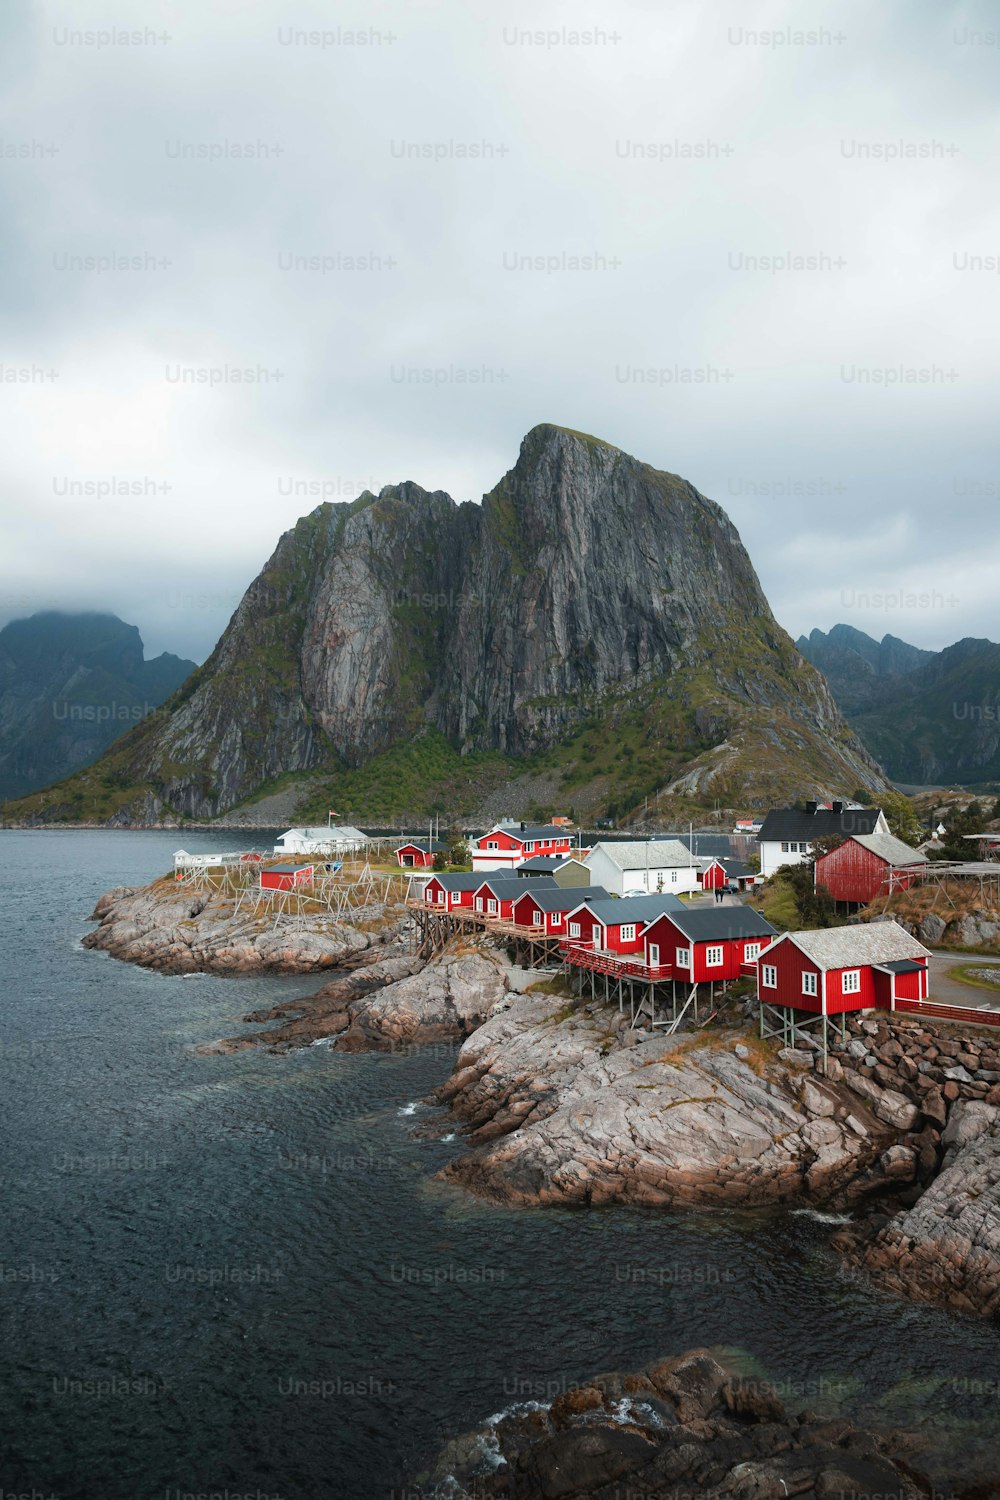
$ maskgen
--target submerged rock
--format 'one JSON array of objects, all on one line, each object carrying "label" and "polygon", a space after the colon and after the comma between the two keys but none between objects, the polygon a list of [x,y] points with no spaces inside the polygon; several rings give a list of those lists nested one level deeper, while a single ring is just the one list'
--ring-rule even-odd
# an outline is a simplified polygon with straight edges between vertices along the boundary
[{"label": "submerged rock", "polygon": [[766,1500],[789,1495],[916,1500],[933,1494],[931,1483],[913,1467],[922,1446],[921,1439],[897,1433],[883,1436],[857,1429],[849,1422],[807,1412],[792,1417],[768,1382],[740,1377],[704,1348],[651,1365],[637,1375],[600,1374],[548,1405],[535,1403],[514,1407],[446,1446],[430,1474],[413,1493],[457,1500],[506,1500],[559,1500],[590,1496],[590,1500],[686,1500]]}]

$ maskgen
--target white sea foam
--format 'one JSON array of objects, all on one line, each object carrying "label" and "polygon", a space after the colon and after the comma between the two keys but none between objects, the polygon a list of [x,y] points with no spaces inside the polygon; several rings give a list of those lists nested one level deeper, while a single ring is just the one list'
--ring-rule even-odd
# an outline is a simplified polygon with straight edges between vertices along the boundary
[{"label": "white sea foam", "polygon": [[852,1222],[850,1215],[831,1213],[826,1213],[810,1208],[799,1208],[791,1211],[793,1215],[809,1218],[818,1223],[838,1225],[848,1224]]},{"label": "white sea foam", "polygon": [[399,1116],[411,1116],[415,1114],[419,1105],[419,1101],[413,1101],[401,1107],[398,1111]]}]

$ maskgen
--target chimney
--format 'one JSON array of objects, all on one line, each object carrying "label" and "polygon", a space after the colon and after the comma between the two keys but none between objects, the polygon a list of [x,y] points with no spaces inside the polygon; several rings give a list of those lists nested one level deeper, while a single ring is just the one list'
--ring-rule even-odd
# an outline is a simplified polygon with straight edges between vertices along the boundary
[{"label": "chimney", "polygon": [[817,811],[817,801],[806,801],[805,808],[807,814],[815,815]]},{"label": "chimney", "polygon": [[841,801],[832,801],[832,812],[836,815],[842,814],[844,810],[844,803]]},{"label": "chimney", "polygon": [[527,825],[524,821],[520,821],[520,831],[524,831]]}]

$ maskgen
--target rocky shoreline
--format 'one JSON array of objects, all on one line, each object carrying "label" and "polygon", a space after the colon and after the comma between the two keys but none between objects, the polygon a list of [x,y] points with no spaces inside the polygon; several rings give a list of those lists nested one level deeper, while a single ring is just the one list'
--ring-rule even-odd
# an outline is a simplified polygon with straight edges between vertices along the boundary
[{"label": "rocky shoreline", "polygon": [[[429,1474],[419,1476],[409,1494],[442,1500],[690,1500],[770,1500],[785,1496],[806,1496],[821,1500],[915,1500],[940,1494],[920,1466],[926,1442],[917,1435],[895,1432],[878,1434],[808,1410],[791,1415],[768,1382],[741,1376],[706,1349],[697,1349],[631,1374],[600,1374],[546,1403],[530,1402],[495,1416],[481,1427],[447,1443]],[[998,1494],[992,1480],[950,1494],[953,1500]]]},{"label": "rocky shoreline", "polygon": [[402,916],[378,907],[356,915],[370,930],[324,918],[275,927],[272,913],[256,913],[250,908],[237,914],[233,896],[218,890],[197,890],[166,876],[144,887],[118,887],[101,896],[91,917],[100,925],[83,939],[84,947],[106,951],[114,958],[170,974],[205,972],[221,974],[303,974],[351,964],[370,949],[398,937],[403,925]]},{"label": "rocky shoreline", "polygon": [[140,889],[121,888],[100,898],[85,945],[167,973],[337,973],[317,991],[244,1016],[261,1029],[206,1046],[201,1051],[232,1052],[258,1046],[278,1053],[323,1040],[335,1051],[392,1051],[442,1042],[461,1044],[452,1074],[431,1096],[470,1147],[442,1171],[443,1179],[492,1201],[523,1206],[633,1204],[663,1208],[753,1208],[795,1203],[855,1215],[832,1239],[843,1257],[892,1292],[1000,1319],[1000,1036],[881,1012],[849,1019],[845,1039],[834,1039],[825,1074],[815,1039],[801,1032],[790,1049],[758,1040],[749,1003],[728,1002],[711,1028],[667,1035],[644,1020],[636,1030],[615,1006],[548,992],[541,976],[518,973],[489,941],[461,941],[426,963],[408,950],[402,912],[372,912],[364,930],[325,919],[274,931],[266,918],[233,916],[232,898],[196,892],[165,879]]}]

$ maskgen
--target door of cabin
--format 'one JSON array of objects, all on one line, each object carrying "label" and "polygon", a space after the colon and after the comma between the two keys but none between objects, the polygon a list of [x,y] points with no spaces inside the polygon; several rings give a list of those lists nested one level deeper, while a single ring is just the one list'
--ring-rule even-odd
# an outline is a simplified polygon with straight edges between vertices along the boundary
[{"label": "door of cabin", "polygon": [[650,968],[658,968],[660,963],[660,955],[659,945],[651,943],[648,946],[648,954],[647,961]]}]

